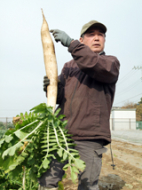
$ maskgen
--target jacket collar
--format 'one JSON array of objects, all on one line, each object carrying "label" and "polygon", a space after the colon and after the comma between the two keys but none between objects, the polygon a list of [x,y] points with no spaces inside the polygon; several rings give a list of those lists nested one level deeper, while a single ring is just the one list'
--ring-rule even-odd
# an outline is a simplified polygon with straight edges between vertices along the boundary
[{"label": "jacket collar", "polygon": [[105,52],[103,51],[98,54],[100,55],[105,55]]}]

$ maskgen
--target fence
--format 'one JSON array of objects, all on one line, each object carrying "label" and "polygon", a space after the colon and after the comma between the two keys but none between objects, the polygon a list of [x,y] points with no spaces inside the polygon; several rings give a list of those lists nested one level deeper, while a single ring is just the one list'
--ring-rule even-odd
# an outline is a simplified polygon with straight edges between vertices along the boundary
[{"label": "fence", "polygon": [[138,129],[142,130],[142,121],[137,121],[136,124],[136,129]]},{"label": "fence", "polygon": [[[142,131],[142,121],[136,121],[135,119],[129,118],[110,118],[110,129],[114,131],[119,130],[119,131],[124,130],[132,130],[141,129]],[[14,128],[13,121],[12,123],[13,118],[11,117],[0,117],[0,139],[6,131],[10,128]]]},{"label": "fence", "polygon": [[113,130],[136,130],[137,129],[136,124],[136,119],[132,118],[110,118],[110,129]]},{"label": "fence", "polygon": [[13,118],[11,117],[0,117],[0,139],[3,135],[7,130],[7,129],[12,128],[14,128],[14,126],[12,122]]}]

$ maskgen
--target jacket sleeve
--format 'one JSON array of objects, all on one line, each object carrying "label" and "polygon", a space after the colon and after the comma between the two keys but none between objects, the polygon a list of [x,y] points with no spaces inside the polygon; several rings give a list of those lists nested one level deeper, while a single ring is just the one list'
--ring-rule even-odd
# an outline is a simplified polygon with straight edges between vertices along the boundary
[{"label": "jacket sleeve", "polygon": [[72,54],[72,56],[80,69],[85,73],[96,80],[100,82],[107,83],[114,83],[117,81],[119,73],[119,69],[120,65],[118,60],[117,58],[113,56],[99,55],[99,54],[94,52],[87,46],[81,43],[77,40],[74,40],[69,47],[68,51]]}]

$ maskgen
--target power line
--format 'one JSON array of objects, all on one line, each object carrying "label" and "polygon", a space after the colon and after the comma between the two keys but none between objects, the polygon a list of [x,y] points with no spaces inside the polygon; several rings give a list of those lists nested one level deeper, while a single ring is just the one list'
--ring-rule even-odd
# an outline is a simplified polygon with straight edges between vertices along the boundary
[{"label": "power line", "polygon": [[124,102],[128,100],[136,97],[140,95],[142,95],[142,93],[140,94],[139,94],[133,97],[129,98],[126,100],[116,103],[114,104],[116,105],[120,103]]},{"label": "power line", "polygon": [[123,77],[124,79],[127,75],[131,75],[129,74],[135,70],[133,70],[131,69],[127,74],[122,77],[119,81],[123,80]]},{"label": "power line", "polygon": [[[118,83],[115,85],[119,86],[121,83],[127,81],[123,79],[125,79],[129,77],[130,76],[131,77],[139,70],[132,70],[132,74],[131,72],[128,73],[123,77],[119,80],[118,79]],[[130,75],[130,73],[131,73],[131,74]]]},{"label": "power line", "polygon": [[[138,80],[131,85],[127,87],[121,91],[117,93],[116,91],[116,96],[119,96],[124,94],[127,89],[127,92],[129,88],[129,90],[137,86],[140,84],[141,84],[141,82],[139,78]],[[137,82],[139,81],[140,83]],[[137,84],[138,84],[138,85],[134,85]],[[123,93],[122,94],[122,92],[123,92]],[[134,86],[134,87],[133,87],[133,86]]]},{"label": "power line", "polygon": [[124,76],[118,81],[118,83],[122,81],[123,79],[127,77],[127,76],[132,76],[132,74],[130,75],[131,71],[134,75],[135,72],[133,71],[140,70],[142,71],[142,66],[135,66],[131,69],[133,70],[131,70]]}]

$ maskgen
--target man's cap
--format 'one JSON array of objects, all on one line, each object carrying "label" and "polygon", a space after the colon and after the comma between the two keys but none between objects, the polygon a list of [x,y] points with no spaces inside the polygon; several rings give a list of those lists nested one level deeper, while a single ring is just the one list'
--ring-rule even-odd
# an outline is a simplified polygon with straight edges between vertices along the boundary
[{"label": "man's cap", "polygon": [[95,20],[93,20],[89,22],[84,25],[83,26],[81,30],[80,36],[86,32],[90,27],[94,25],[95,26],[101,29],[103,33],[106,33],[107,29],[105,25]]}]

